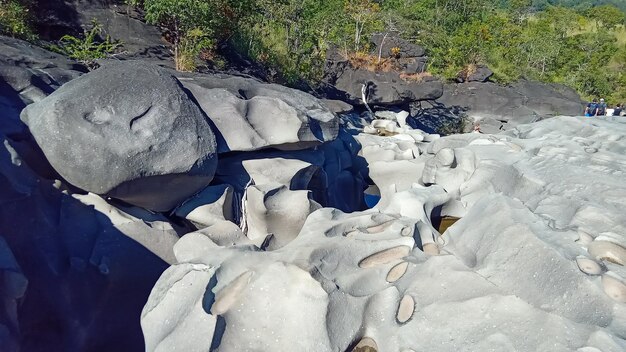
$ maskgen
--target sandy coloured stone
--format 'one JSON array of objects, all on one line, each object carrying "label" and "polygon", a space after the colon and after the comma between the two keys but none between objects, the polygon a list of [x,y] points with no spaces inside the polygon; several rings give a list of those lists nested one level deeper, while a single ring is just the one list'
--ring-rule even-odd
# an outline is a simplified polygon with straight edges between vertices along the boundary
[{"label": "sandy coloured stone", "polygon": [[396,316],[398,322],[402,323],[406,323],[412,316],[414,312],[415,308],[415,302],[412,296],[408,295],[404,295],[404,296],[400,302]]},{"label": "sandy coloured stone", "polygon": [[423,245],[423,251],[425,254],[432,255],[439,255],[440,252],[438,246],[434,243],[427,243]]},{"label": "sandy coloured stone", "polygon": [[584,273],[590,275],[599,275],[603,273],[603,269],[602,266],[595,261],[591,259],[584,257],[580,257],[576,258],[576,262],[580,270]]},{"label": "sandy coloured stone", "polygon": [[351,352],[376,352],[378,351],[378,347],[375,341],[371,338],[367,337],[363,337],[359,342],[354,348]]},{"label": "sandy coloured stone", "polygon": [[602,275],[602,284],[604,291],[609,297],[618,302],[622,303],[626,303],[626,285],[623,280],[609,273],[605,273],[607,274]]},{"label": "sandy coloured stone", "polygon": [[408,246],[397,246],[373,254],[363,259],[359,263],[359,267],[364,268],[369,268],[389,263],[396,260],[400,259],[406,256],[410,253],[411,248]]},{"label": "sandy coloured stone", "polygon": [[240,296],[242,292],[248,284],[253,275],[253,271],[247,271],[241,274],[225,287],[218,292],[215,297],[215,301],[211,308],[211,314],[218,315],[225,313],[237,300]]},{"label": "sandy coloured stone", "polygon": [[594,257],[599,259],[606,260],[613,263],[621,265],[625,265],[626,261],[626,249],[615,243],[607,241],[597,240],[589,244],[588,248],[588,252]]},{"label": "sandy coloured stone", "polygon": [[391,283],[396,281],[400,279],[405,273],[408,267],[409,262],[401,262],[393,267],[388,273],[386,279],[386,281]]}]

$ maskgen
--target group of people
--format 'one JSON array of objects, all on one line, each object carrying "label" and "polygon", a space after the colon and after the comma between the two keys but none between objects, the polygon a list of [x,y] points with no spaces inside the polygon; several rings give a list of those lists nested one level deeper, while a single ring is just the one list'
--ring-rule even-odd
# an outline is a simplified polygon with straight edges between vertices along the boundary
[{"label": "group of people", "polygon": [[588,117],[599,116],[621,116],[623,112],[623,104],[618,104],[613,108],[609,108],[604,99],[602,97],[599,102],[594,98],[592,102],[588,103],[583,114]]}]

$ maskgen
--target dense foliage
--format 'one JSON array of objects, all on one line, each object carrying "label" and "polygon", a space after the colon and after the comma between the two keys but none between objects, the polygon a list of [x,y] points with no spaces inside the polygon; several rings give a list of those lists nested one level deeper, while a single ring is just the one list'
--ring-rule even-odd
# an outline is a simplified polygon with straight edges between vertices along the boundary
[{"label": "dense foliage", "polygon": [[48,46],[48,49],[63,54],[80,62],[92,69],[97,67],[95,60],[110,57],[122,43],[113,41],[107,34],[101,39],[102,31],[102,26],[94,19],[91,23],[91,29],[85,31],[81,37],[76,37],[69,35],[65,35],[55,44]]},{"label": "dense foliage", "polygon": [[30,17],[28,5],[25,1],[13,0],[0,0],[0,34],[5,34],[10,36],[29,40],[35,38],[35,35],[30,26]]},{"label": "dense foliage", "polygon": [[[402,36],[426,47],[430,58],[430,71],[445,78],[453,78],[460,71],[474,64],[487,64],[495,73],[495,80],[506,83],[522,77],[569,85],[587,97],[604,96],[621,100],[626,99],[626,76],[622,73],[626,63],[626,48],[625,13],[616,7],[599,2],[514,0],[144,0],[148,20],[163,25],[171,34],[173,43],[189,57],[197,58],[200,51],[214,48],[219,42],[233,47],[240,53],[273,69],[289,82],[300,80],[315,82],[322,76],[325,54],[329,47],[336,46],[347,56],[370,51],[369,35],[377,31],[397,32]],[[191,34],[195,32],[201,38],[207,38],[199,48],[194,46],[197,40]]]},{"label": "dense foliage", "polygon": [[[322,78],[327,50],[336,46],[348,59],[358,59],[372,52],[369,36],[375,32],[393,32],[426,48],[430,59],[429,72],[449,80],[477,64],[487,64],[495,73],[494,80],[506,83],[523,77],[548,82],[562,83],[574,88],[586,97],[601,96],[611,98],[613,102],[626,100],[626,40],[625,17],[626,0],[124,0],[128,5],[142,7],[146,20],[163,28],[168,40],[174,44],[176,65],[179,70],[190,71],[205,65],[222,66],[224,57],[233,53],[261,64],[274,73],[276,79],[292,83],[304,81],[314,84]],[[29,35],[27,0],[0,0],[0,30],[10,35],[25,37]]]}]

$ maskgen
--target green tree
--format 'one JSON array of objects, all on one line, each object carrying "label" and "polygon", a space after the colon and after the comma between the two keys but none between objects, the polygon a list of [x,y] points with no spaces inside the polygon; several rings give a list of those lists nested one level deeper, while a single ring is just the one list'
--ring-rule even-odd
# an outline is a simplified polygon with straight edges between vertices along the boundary
[{"label": "green tree", "polygon": [[215,36],[215,31],[223,25],[218,8],[219,3],[214,1],[194,0],[144,0],[144,6],[146,13],[145,18],[150,23],[159,25],[165,29],[168,38],[174,47],[176,70],[195,70],[195,56],[199,51],[210,48],[213,43],[209,38]]},{"label": "green tree", "polygon": [[381,24],[378,16],[381,9],[379,4],[372,0],[345,0],[345,11],[352,20],[354,25],[354,50],[357,51],[361,49],[361,39],[366,26],[371,25],[377,25],[381,28]]},{"label": "green tree", "polygon": [[618,26],[624,24],[626,18],[624,12],[612,5],[601,5],[603,6],[594,7],[588,11],[589,16],[596,20],[599,25],[607,29],[614,29]]}]

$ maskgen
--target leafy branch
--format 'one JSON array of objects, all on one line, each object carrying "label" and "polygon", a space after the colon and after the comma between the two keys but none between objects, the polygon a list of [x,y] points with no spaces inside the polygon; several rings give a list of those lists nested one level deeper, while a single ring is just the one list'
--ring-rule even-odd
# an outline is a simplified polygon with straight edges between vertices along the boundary
[{"label": "leafy branch", "polygon": [[108,34],[101,40],[101,35],[103,31],[102,25],[97,22],[94,18],[91,23],[92,28],[88,31],[84,31],[83,38],[78,38],[71,35],[65,35],[59,40],[57,45],[50,46],[51,50],[60,53],[78,61],[93,69],[97,67],[96,60],[110,57],[118,48],[122,46],[121,42],[112,40]]}]

